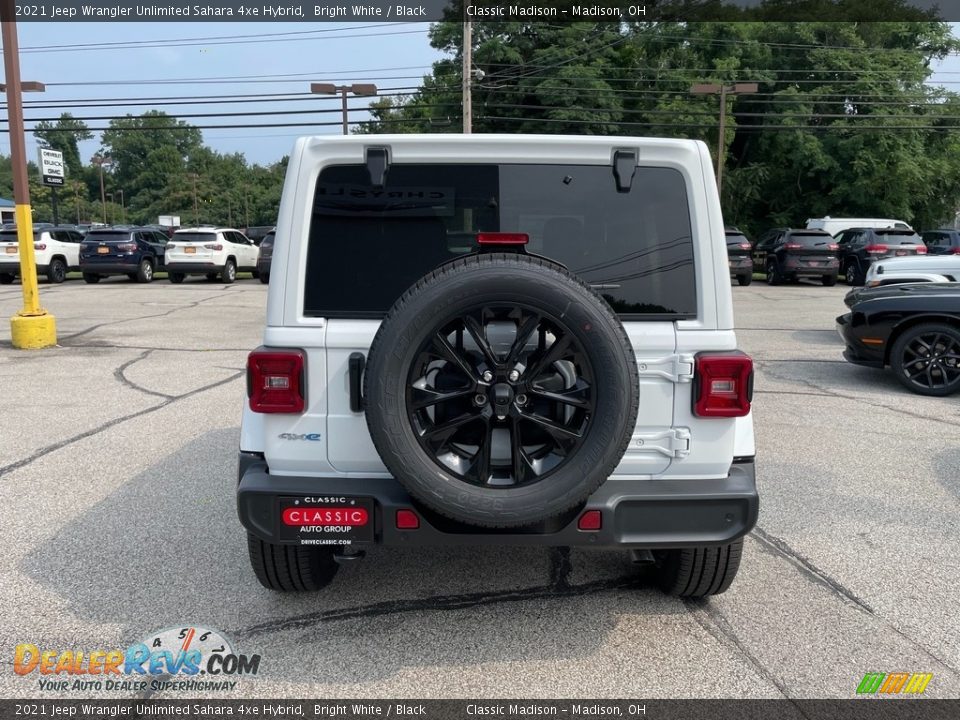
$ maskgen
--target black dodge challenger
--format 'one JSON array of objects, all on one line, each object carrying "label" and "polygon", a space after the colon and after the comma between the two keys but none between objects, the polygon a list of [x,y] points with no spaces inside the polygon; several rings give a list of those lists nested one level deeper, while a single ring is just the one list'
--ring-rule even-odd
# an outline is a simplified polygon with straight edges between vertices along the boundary
[{"label": "black dodge challenger", "polygon": [[882,286],[862,291],[848,313],[837,317],[837,328],[846,345],[844,356],[848,362],[879,368],[890,367],[899,381],[911,391],[922,395],[945,396],[960,390],[960,283],[924,283]]}]

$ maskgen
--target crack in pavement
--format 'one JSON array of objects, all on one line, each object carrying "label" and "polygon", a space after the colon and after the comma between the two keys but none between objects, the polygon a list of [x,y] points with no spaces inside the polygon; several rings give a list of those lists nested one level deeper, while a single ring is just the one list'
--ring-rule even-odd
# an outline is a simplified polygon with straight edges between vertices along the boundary
[{"label": "crack in pavement", "polygon": [[793,548],[783,539],[773,535],[756,526],[750,534],[775,554],[784,558],[794,565],[807,580],[827,588],[831,593],[848,601],[861,611],[875,618],[910,644],[955,674],[960,675],[960,671],[949,662],[932,651],[919,641],[902,631],[887,620],[865,601]]},{"label": "crack in pavement", "polygon": [[[762,663],[746,646],[740,639],[732,626],[718,609],[706,600],[684,599],[684,604],[693,620],[703,629],[721,644],[736,650],[754,667],[758,674],[774,686],[786,700],[791,700],[786,684]],[[799,710],[796,703],[791,703]],[[800,711],[802,716],[807,716]]]},{"label": "crack in pavement", "polygon": [[150,390],[139,385],[128,379],[125,375],[125,370],[134,364],[143,360],[152,354],[153,350],[144,350],[139,356],[120,365],[114,372],[114,377],[125,386],[139,392],[154,396],[163,398],[167,400],[172,400],[175,396],[155,391]]},{"label": "crack in pavement", "polygon": [[96,427],[39,449],[27,457],[4,466],[0,466],[0,477],[30,464],[47,454],[61,449],[81,440],[94,436],[126,421],[132,419],[153,413],[181,400],[186,399],[200,393],[226,384],[235,381],[245,374],[241,372],[227,378],[170,398],[158,404],[130,414],[114,418]]},{"label": "crack in pavement", "polygon": [[559,584],[555,578],[551,578],[551,584],[514,590],[433,596],[426,598],[387,601],[365,605],[321,611],[264,622],[233,631],[232,635],[252,637],[286,630],[307,628],[319,624],[416,612],[457,610],[502,603],[532,600],[545,600],[581,596],[604,591],[638,587],[641,581],[639,574],[589,582],[577,585]]},{"label": "crack in pavement", "polygon": [[801,378],[780,374],[764,366],[767,361],[755,361],[755,366],[767,373],[773,378],[781,381],[799,383],[820,392],[836,398],[845,399],[871,407],[883,409],[899,414],[926,421],[946,425],[952,428],[956,428],[956,422],[940,419],[931,415],[922,414],[855,396],[838,392],[829,387],[818,384],[812,381]]},{"label": "crack in pavement", "polygon": [[205,302],[223,297],[221,293],[184,304],[162,313],[151,315],[133,317],[124,319],[96,324],[78,332],[60,336],[59,340],[70,340],[87,334],[101,328],[134,321],[166,317],[176,312],[194,308]]}]

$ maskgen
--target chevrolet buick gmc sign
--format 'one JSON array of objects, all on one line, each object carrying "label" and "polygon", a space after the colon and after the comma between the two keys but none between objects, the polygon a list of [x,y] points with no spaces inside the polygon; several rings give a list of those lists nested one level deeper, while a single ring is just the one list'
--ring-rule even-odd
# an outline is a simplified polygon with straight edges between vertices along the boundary
[{"label": "chevrolet buick gmc sign", "polygon": [[62,152],[45,148],[38,148],[40,172],[43,185],[57,187],[63,187],[65,179],[65,172]]}]

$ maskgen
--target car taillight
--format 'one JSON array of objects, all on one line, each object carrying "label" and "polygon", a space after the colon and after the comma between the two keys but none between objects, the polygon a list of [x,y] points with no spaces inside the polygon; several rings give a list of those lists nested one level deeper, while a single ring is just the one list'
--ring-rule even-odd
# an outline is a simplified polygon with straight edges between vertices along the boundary
[{"label": "car taillight", "polygon": [[250,410],[260,413],[302,413],[305,406],[304,392],[305,380],[304,372],[305,356],[302,350],[256,350],[248,355],[247,370],[247,388]]},{"label": "car taillight", "polygon": [[786,249],[791,250],[802,249],[803,245],[799,243],[787,243],[785,246]]},{"label": "car taillight", "polygon": [[34,245],[34,249],[38,251],[40,251],[45,250],[47,246],[43,243],[35,243]]},{"label": "car taillight", "polygon": [[136,250],[137,246],[136,243],[121,243],[117,245],[117,249],[124,251],[131,251]]},{"label": "car taillight", "polygon": [[916,254],[926,254],[927,250],[926,246],[917,246],[916,249]]},{"label": "car taillight", "polygon": [[864,249],[867,253],[872,254],[884,254],[888,252],[888,246],[881,244],[873,244],[871,245],[867,245]]},{"label": "car taillight", "polygon": [[177,247],[175,243],[171,242],[168,242],[165,246],[165,250],[171,250]]},{"label": "car taillight", "polygon": [[217,251],[221,251],[224,247],[220,244],[205,244],[203,247],[210,250]]},{"label": "car taillight", "polygon": [[835,251],[839,250],[839,245],[835,243],[831,243],[826,247],[831,251]]},{"label": "car taillight", "polygon": [[745,242],[739,244],[739,248],[742,249],[746,250],[750,250],[752,247],[749,243]]},{"label": "car taillight", "polygon": [[476,235],[476,240],[479,245],[524,245],[528,243],[529,239],[528,234],[524,233],[496,232],[481,232]]},{"label": "car taillight", "polygon": [[950,248],[947,254],[953,254],[960,255],[960,246]]},{"label": "car taillight", "polygon": [[712,418],[744,417],[750,412],[753,388],[753,365],[751,357],[739,351],[731,352],[703,353],[696,355],[694,383],[694,414],[699,417]]}]

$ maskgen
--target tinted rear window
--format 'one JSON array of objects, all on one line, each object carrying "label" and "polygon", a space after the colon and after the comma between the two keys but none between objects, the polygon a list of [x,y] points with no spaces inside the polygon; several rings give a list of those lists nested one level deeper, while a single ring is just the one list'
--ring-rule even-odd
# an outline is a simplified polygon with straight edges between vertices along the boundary
[{"label": "tinted rear window", "polygon": [[786,238],[786,242],[799,244],[808,248],[822,248],[835,242],[834,238],[825,233],[791,233]]},{"label": "tinted rear window", "polygon": [[516,165],[396,165],[390,167],[384,189],[372,188],[365,165],[346,165],[324,168],[317,182],[307,258],[304,315],[334,317],[381,317],[410,285],[441,263],[476,249],[476,232],[521,232],[529,234],[528,251],[560,262],[604,296],[617,312],[629,317],[696,317],[696,301],[690,219],[685,185],[681,173],[669,168],[637,168],[629,192],[618,193],[612,166]]},{"label": "tinted rear window", "polygon": [[922,243],[921,237],[911,230],[887,229],[876,230],[876,234],[892,241],[898,241],[901,243],[914,243],[918,244]]},{"label": "tinted rear window", "polygon": [[129,238],[129,232],[125,231],[90,231],[84,237],[85,241],[99,242],[118,241],[122,241]]},{"label": "tinted rear window", "polygon": [[172,241],[174,242],[197,243],[203,243],[216,241],[216,233],[178,233],[173,234]]},{"label": "tinted rear window", "polygon": [[[4,230],[0,232],[0,240],[7,242],[14,241],[18,240],[18,235],[16,230]],[[35,238],[39,234],[40,230],[34,230],[33,234]]]},{"label": "tinted rear window", "polygon": [[726,242],[728,245],[744,243],[749,243],[748,239],[742,234],[732,233],[726,233]]}]

